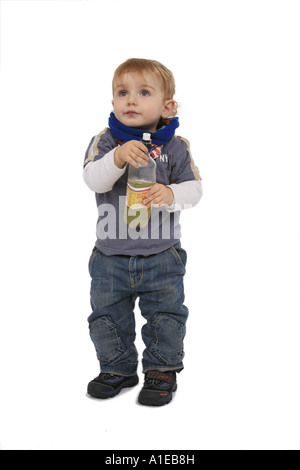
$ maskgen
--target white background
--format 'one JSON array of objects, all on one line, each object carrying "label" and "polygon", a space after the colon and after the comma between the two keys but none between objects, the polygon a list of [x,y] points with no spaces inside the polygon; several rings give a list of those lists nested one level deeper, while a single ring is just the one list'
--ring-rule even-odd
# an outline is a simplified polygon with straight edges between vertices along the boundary
[{"label": "white background", "polygon": [[[300,41],[300,6],[298,1],[257,0],[157,1],[111,0],[19,1],[1,1],[1,161],[0,186],[1,222],[0,267],[1,271],[0,320],[1,360],[0,445],[1,449],[298,449],[300,434],[299,321],[300,241],[299,207]],[[135,403],[141,384],[111,400],[99,401],[86,397],[86,383],[98,374],[98,363],[88,334],[87,317],[90,313],[88,259],[94,243],[97,212],[94,195],[82,182],[82,163],[89,140],[106,126],[111,107],[111,79],[116,66],[132,56],[159,60],[172,70],[176,79],[181,125],[177,132],[190,140],[193,156],[202,174],[204,194],[199,206],[182,214],[183,242],[189,257],[186,281],[186,302],[190,310],[186,343],[185,369],[178,378],[179,387],[173,402],[164,408],[146,408]],[[137,308],[137,345],[141,356],[143,346],[140,335],[142,321]]]}]

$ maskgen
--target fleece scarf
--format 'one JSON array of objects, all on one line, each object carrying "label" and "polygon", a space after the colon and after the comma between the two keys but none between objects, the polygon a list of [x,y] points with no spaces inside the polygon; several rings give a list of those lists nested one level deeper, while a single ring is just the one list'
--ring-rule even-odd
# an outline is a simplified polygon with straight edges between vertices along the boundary
[{"label": "fleece scarf", "polygon": [[[117,139],[122,141],[137,140],[141,140],[143,136],[143,133],[148,131],[140,129],[128,127],[124,125],[115,117],[114,113],[111,113],[109,119],[109,126],[112,132]],[[173,137],[175,133],[175,129],[179,127],[179,121],[178,117],[175,117],[166,125],[162,127],[157,131],[151,134],[152,143],[158,146],[161,146],[165,144]]]}]

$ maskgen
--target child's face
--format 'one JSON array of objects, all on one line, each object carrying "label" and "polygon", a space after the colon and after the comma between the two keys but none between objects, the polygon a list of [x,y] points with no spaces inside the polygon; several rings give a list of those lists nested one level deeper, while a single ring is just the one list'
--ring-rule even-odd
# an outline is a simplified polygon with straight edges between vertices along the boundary
[{"label": "child's face", "polygon": [[117,119],[123,124],[129,127],[136,127],[151,132],[155,132],[161,117],[165,118],[169,116],[173,110],[175,102],[172,100],[165,100],[160,79],[154,74],[148,73],[141,74],[133,72],[126,73],[119,78],[115,84],[112,103],[114,108],[114,112]]}]

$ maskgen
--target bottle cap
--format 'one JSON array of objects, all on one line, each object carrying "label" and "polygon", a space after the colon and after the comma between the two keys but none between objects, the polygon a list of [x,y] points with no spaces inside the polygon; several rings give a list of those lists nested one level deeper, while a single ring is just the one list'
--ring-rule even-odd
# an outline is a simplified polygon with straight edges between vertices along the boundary
[{"label": "bottle cap", "polygon": [[143,140],[148,141],[152,140],[151,139],[151,134],[149,133],[143,133]]}]

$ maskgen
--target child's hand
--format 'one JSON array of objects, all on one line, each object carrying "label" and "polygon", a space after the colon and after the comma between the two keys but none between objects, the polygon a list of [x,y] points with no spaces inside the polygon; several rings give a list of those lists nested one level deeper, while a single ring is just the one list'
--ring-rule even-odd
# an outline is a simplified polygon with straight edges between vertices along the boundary
[{"label": "child's hand", "polygon": [[149,208],[153,205],[162,206],[162,205],[166,205],[170,206],[172,204],[174,197],[173,191],[171,190],[172,189],[161,184],[155,183],[149,190],[146,197],[143,201],[144,205],[148,208]]},{"label": "child's hand", "polygon": [[127,163],[137,168],[139,167],[138,162],[145,166],[147,166],[148,157],[145,152],[149,152],[147,148],[141,141],[131,140],[116,149],[114,153],[114,160],[115,164],[119,169],[124,168],[125,164]]}]

